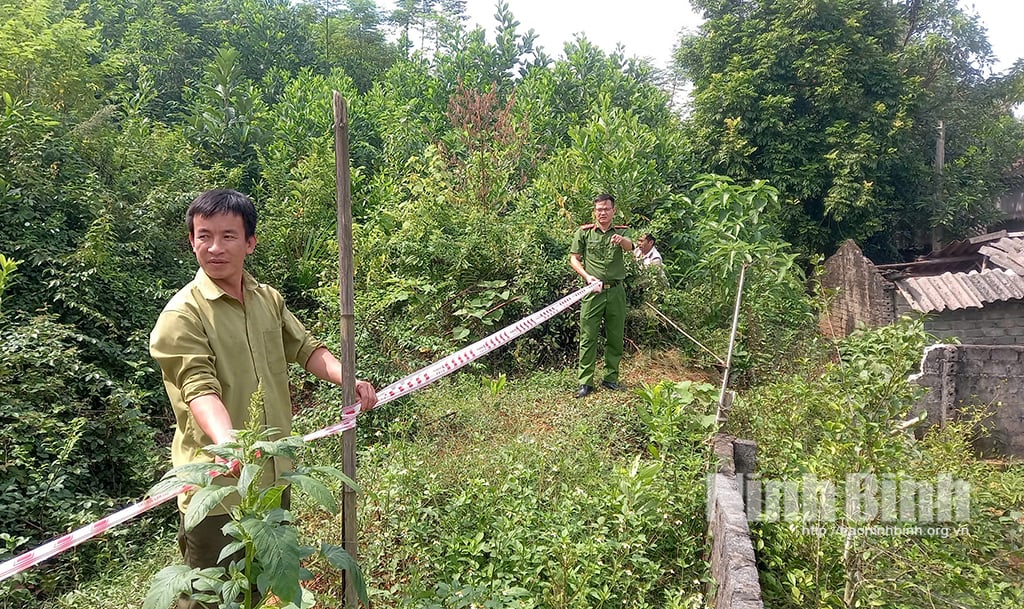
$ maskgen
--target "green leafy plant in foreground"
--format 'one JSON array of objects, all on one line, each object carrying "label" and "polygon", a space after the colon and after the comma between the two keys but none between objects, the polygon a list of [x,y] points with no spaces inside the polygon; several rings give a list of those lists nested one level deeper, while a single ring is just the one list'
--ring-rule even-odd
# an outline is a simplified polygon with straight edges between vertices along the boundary
[{"label": "green leafy plant in foreground", "polygon": [[674,444],[681,442],[693,442],[699,439],[704,439],[715,431],[715,414],[700,414],[699,408],[714,401],[715,388],[710,384],[686,380],[679,382],[666,380],[654,385],[643,384],[635,392],[641,399],[636,411],[647,429],[651,442],[647,449],[657,458],[663,451],[671,450]]},{"label": "green leafy plant in foreground", "polygon": [[[219,562],[240,552],[244,555],[227,566],[202,569],[179,565],[167,566],[155,576],[144,604],[144,609],[165,609],[182,594],[220,609],[256,609],[269,606],[273,594],[285,607],[312,607],[314,601],[311,593],[302,587],[301,582],[314,576],[301,563],[318,552],[315,548],[301,544],[290,512],[282,507],[282,498],[288,486],[306,493],[318,505],[332,514],[338,513],[338,504],[331,490],[317,478],[333,477],[355,488],[354,482],[337,469],[329,466],[301,467],[283,474],[273,485],[263,488],[261,484],[266,463],[275,456],[294,460],[304,442],[298,435],[271,440],[281,432],[274,428],[259,428],[262,394],[256,393],[252,399],[248,427],[237,432],[236,440],[204,448],[225,463],[193,463],[173,468],[149,493],[156,494],[185,483],[195,487],[185,518],[185,527],[191,531],[216,507],[230,501],[238,502],[230,510],[231,521],[222,530],[236,540],[222,550]],[[340,546],[320,543],[319,555],[336,568],[345,570],[352,578],[360,600],[368,605],[365,581],[354,559]],[[238,469],[233,471],[232,462],[238,462]]]}]

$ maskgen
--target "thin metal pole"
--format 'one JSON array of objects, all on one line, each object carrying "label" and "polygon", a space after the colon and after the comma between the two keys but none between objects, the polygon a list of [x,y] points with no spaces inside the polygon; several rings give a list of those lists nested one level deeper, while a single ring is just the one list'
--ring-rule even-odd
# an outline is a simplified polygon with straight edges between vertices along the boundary
[{"label": "thin metal pole", "polygon": [[[344,99],[338,91],[333,91],[333,98],[336,165],[337,234],[339,249],[339,299],[343,406],[356,403],[354,353],[354,293],[353,286],[354,268],[352,256],[352,225],[347,107]],[[358,559],[358,531],[355,490],[345,486],[342,504],[343,547],[354,559]],[[356,481],[356,429],[343,431],[343,472],[352,479]],[[351,578],[345,577],[345,607],[358,607],[358,598]]]},{"label": "thin metal pole", "polygon": [[731,361],[737,332],[740,309],[747,264],[742,264],[740,273],[735,301],[734,312],[731,329],[726,360],[722,378],[722,382],[716,415],[716,423],[723,423],[722,416],[723,408],[730,375]]}]

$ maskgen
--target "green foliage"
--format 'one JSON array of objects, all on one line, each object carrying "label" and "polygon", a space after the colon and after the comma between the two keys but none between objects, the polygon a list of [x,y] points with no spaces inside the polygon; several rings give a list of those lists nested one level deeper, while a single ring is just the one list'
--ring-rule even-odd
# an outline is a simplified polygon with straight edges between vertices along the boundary
[{"label": "green foliage", "polygon": [[[3,352],[0,390],[17,416],[40,421],[39,458],[75,460],[98,432],[95,421],[110,421],[114,456],[99,478],[131,481],[120,491],[97,490],[95,504],[72,513],[79,472],[46,470],[28,483],[52,486],[61,498],[52,512],[26,513],[27,504],[57,496],[16,497],[10,514],[25,515],[0,537],[6,552],[67,529],[148,478],[150,443],[136,440],[166,427],[169,414],[146,350],[146,336],[161,304],[194,273],[180,216],[197,191],[220,185],[249,190],[261,211],[260,244],[250,270],[281,289],[321,336],[337,335],[334,165],[330,92],[338,89],[349,102],[360,377],[390,380],[566,293],[579,284],[565,262],[569,238],[599,190],[616,193],[622,219],[658,235],[665,275],[631,268],[629,335],[639,348],[676,347],[700,366],[714,359],[650,315],[648,300],[715,351],[724,355],[738,267],[749,264],[733,379],[747,386],[792,370],[787,355],[814,348],[812,306],[786,240],[807,260],[846,236],[861,237],[865,248],[890,255],[938,227],[952,237],[989,218],[1001,171],[1020,155],[1023,127],[1008,112],[1021,99],[1021,70],[985,78],[989,47],[977,20],[951,0],[908,2],[845,0],[822,7],[795,0],[697,3],[709,18],[699,36],[684,39],[678,67],[695,82],[693,112],[676,117],[652,67],[578,38],[553,61],[503,2],[496,5],[496,38],[463,27],[463,1],[401,1],[386,19],[371,1],[294,3],[283,0],[96,0],[72,2],[0,2],[0,239],[4,255],[19,261],[15,279],[3,287],[0,333],[26,353]],[[519,372],[573,361],[577,322],[567,313],[480,363],[494,381],[477,387],[497,406],[511,394]],[[558,564],[550,602],[600,604],[587,532],[570,523]],[[423,572],[418,603],[518,605],[518,588],[469,579],[454,571],[442,579]],[[420,421],[413,404],[368,414],[360,432],[366,441],[403,440],[450,420]],[[642,603],[681,607],[696,602],[684,583],[649,591],[607,579],[611,597],[635,593]],[[794,384],[789,393],[808,402],[795,409],[817,422],[847,399],[842,390]],[[606,471],[651,489],[671,469],[625,459]],[[67,576],[37,576],[17,593],[42,596],[96,572],[90,565]],[[879,448],[882,428],[864,423],[862,435],[805,429],[852,446]],[[933,180],[934,129],[940,119],[947,127],[946,169],[940,182]],[[308,418],[334,422],[338,395],[319,388]],[[70,559],[77,566],[109,551],[90,544]],[[890,402],[871,402],[872,417],[892,410],[901,398],[894,386]],[[42,380],[50,378],[66,399],[56,411]],[[641,452],[651,442],[635,420],[632,439]],[[383,37],[387,23],[403,36],[396,46]],[[33,450],[18,448],[18,468],[35,458]],[[878,388],[878,371],[866,370],[866,386]],[[588,488],[607,500],[610,492],[595,483]],[[43,517],[59,530],[35,530]],[[818,354],[805,365],[825,367]],[[1021,510],[1009,504],[1002,519]]]},{"label": "green foliage", "polygon": [[99,57],[99,43],[96,30],[86,25],[78,16],[64,8],[64,3],[58,0],[30,0],[26,2],[5,0],[0,7],[0,91],[59,111],[88,116],[97,107],[96,98],[102,89],[101,83],[105,73],[105,67]]},{"label": "green foliage", "polygon": [[969,418],[942,431],[932,427],[923,441],[915,441],[906,429],[919,421],[911,417],[911,406],[921,390],[907,381],[908,374],[917,368],[927,338],[920,321],[903,320],[889,327],[859,331],[837,345],[837,360],[809,359],[805,373],[777,381],[760,388],[735,405],[729,420],[734,432],[758,441],[760,474],[763,478],[798,479],[807,474],[837,483],[837,495],[843,492],[847,473],[868,473],[896,480],[930,480],[943,473],[970,483],[971,515],[962,532],[954,533],[959,523],[936,523],[936,530],[945,525],[946,535],[845,535],[835,527],[872,525],[915,526],[914,522],[855,521],[845,512],[836,521],[811,522],[824,528],[821,535],[807,530],[804,522],[761,522],[754,526],[766,603],[782,607],[843,607],[858,606],[929,607],[941,601],[975,607],[996,607],[1020,603],[1020,590],[1004,566],[1019,561],[1018,550],[1004,541],[1017,530],[1016,522],[998,523],[988,515],[994,511],[1011,514],[1021,503],[1018,467],[1003,474],[978,463],[969,445],[973,423]]},{"label": "green foliage", "polygon": [[[450,166],[431,148],[421,158],[410,159],[407,177],[401,182],[401,202],[377,213],[356,237],[364,246],[356,252],[357,281],[356,306],[364,323],[357,330],[362,357],[387,357],[369,364],[381,371],[394,369],[394,354],[404,353],[400,371],[430,362],[492,332],[500,319],[516,320],[569,291],[567,244],[569,234],[542,212],[529,209],[518,197],[514,208],[502,211],[475,199],[452,179]],[[548,323],[542,336],[529,335],[518,341],[506,363],[528,367],[545,360],[561,359],[567,341],[559,336],[571,322],[565,315]]]},{"label": "green foliage", "polygon": [[0,315],[2,315],[2,301],[3,293],[7,285],[11,280],[20,261],[7,258],[7,257],[0,253]]},{"label": "green foliage", "polygon": [[713,433],[716,423],[716,414],[697,415],[694,411],[694,401],[698,407],[706,405],[715,400],[716,388],[706,383],[661,381],[658,385],[651,386],[644,383],[636,392],[643,400],[637,407],[638,416],[647,428],[652,442],[649,449],[655,457],[665,451],[673,450],[677,442],[701,437],[701,431],[707,436]]},{"label": "green foliage", "polygon": [[379,7],[371,0],[347,0],[342,8],[334,8],[332,2],[325,2],[323,20],[313,25],[312,32],[318,55],[327,72],[338,65],[349,75],[360,93],[365,93],[399,57],[399,49],[385,38],[384,17]]},{"label": "green foliage", "polygon": [[[891,243],[926,242],[931,236],[921,229],[939,226],[960,235],[979,222],[991,221],[998,180],[983,179],[971,184],[968,175],[994,175],[1008,167],[1021,150],[1021,125],[1010,117],[1012,91],[999,78],[983,79],[980,72],[990,60],[989,47],[977,21],[951,1],[897,2],[854,0],[814,7],[800,0],[778,0],[744,3],[741,11],[732,10],[733,3],[711,0],[694,3],[708,17],[699,33],[685,38],[675,60],[694,83],[693,113],[687,128],[705,147],[693,149],[697,163],[739,179],[767,178],[779,189],[783,205],[784,236],[804,252],[831,252],[843,238],[864,240],[875,235]],[[936,190],[932,160],[937,123],[944,120],[949,136],[946,153],[948,174]],[[983,132],[991,136],[983,143],[975,137]]]},{"label": "green foliage", "polygon": [[591,221],[593,197],[602,192],[607,192],[616,197],[616,206],[622,221],[628,223],[633,215],[645,213],[651,204],[667,196],[670,189],[659,171],[654,153],[660,132],[643,123],[635,110],[626,110],[613,106],[609,94],[598,98],[590,112],[590,119],[570,127],[567,133],[572,145],[556,151],[550,159],[539,168],[539,175],[533,186],[534,196],[541,200],[550,201],[563,208],[580,223]]},{"label": "green foliage", "polygon": [[[703,472],[707,429],[697,423],[713,405],[701,396],[684,405],[686,424],[671,432],[672,441],[654,461],[645,450],[655,432],[633,413],[640,400],[623,394],[590,403],[585,411],[571,403],[569,374],[538,374],[526,381],[511,381],[496,395],[473,378],[457,379],[408,398],[414,403],[412,432],[388,432],[389,443],[369,446],[360,457],[360,482],[367,496],[360,508],[360,529],[366,544],[362,556],[373,578],[371,598],[377,607],[584,607],[603,606],[661,607],[669,596],[693,600],[701,597],[704,500]],[[681,385],[695,394],[677,393],[679,399],[705,394],[699,385]],[[319,530],[333,523],[307,518],[306,525]]]},{"label": "green foliage", "polygon": [[[329,513],[336,514],[339,506],[332,493],[319,478],[332,478],[354,487],[352,480],[333,467],[300,467],[281,475],[281,479],[266,487],[262,485],[265,466],[275,457],[294,459],[303,443],[300,436],[288,436],[273,441],[280,430],[261,427],[262,396],[254,393],[246,429],[237,431],[235,440],[204,449],[219,458],[218,464],[195,463],[174,467],[149,493],[156,494],[187,484],[195,486],[183,522],[189,530],[204,520],[211,510],[232,498],[231,521],[224,530],[236,540],[221,552],[222,559],[242,553],[227,566],[202,569],[179,565],[167,566],[155,576],[143,606],[147,609],[164,609],[183,593],[193,599],[226,607],[236,606],[246,609],[266,606],[263,599],[270,594],[297,607],[308,606],[301,581],[313,576],[300,562],[313,555],[317,549],[300,544],[297,530],[291,522],[291,514],[282,507],[282,496],[288,485],[304,494]],[[359,599],[368,604],[366,588],[357,564],[343,548],[322,542],[318,553],[330,564],[351,574]],[[234,484],[216,484],[215,480],[222,482],[234,476]]]},{"label": "green foliage", "polygon": [[[153,430],[146,425],[138,407],[141,390],[133,385],[114,381],[105,370],[83,360],[80,353],[92,340],[48,316],[16,321],[7,316],[0,320],[0,499],[5,507],[0,516],[0,526],[7,536],[2,555],[22,551],[90,522],[139,495],[156,472],[157,459],[153,449]],[[75,577],[90,577],[102,564],[124,552],[125,544],[137,542],[128,530],[108,537],[108,543],[83,547],[79,552],[63,556],[46,571],[30,571],[11,581],[45,595],[72,586]]]},{"label": "green foliage", "polygon": [[[657,205],[647,230],[658,236],[658,247],[668,263],[656,271],[665,273],[668,285],[650,276],[651,270],[631,278],[632,292],[643,292],[644,299],[654,303],[657,309],[724,361],[741,267],[746,267],[739,331],[733,359],[734,383],[749,384],[761,375],[775,373],[784,362],[778,356],[780,350],[797,353],[814,332],[813,308],[804,288],[804,277],[787,243],[781,240],[775,219],[778,215],[778,190],[758,179],[747,185],[739,184],[726,176],[699,175],[688,195],[672,195]],[[719,360],[673,329],[667,336],[662,330],[666,324],[643,308],[631,315],[631,325],[648,344],[672,345],[682,349],[702,365],[711,366]]]},{"label": "green foliage", "polygon": [[239,187],[249,192],[257,172],[256,159],[258,147],[264,142],[264,133],[254,118],[262,109],[258,92],[252,84],[244,81],[239,51],[233,48],[221,48],[207,71],[207,79],[199,84],[192,96],[192,106],[187,118],[185,133],[206,153],[205,162],[209,165],[227,162],[241,167],[247,180]]}]

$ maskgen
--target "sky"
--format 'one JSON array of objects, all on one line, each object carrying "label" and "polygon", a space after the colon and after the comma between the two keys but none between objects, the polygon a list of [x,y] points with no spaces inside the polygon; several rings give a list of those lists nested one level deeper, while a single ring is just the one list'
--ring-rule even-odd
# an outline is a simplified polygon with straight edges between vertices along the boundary
[{"label": "sky", "polygon": [[[584,33],[589,40],[607,52],[613,51],[617,43],[623,43],[627,56],[651,57],[657,66],[666,68],[671,59],[672,48],[684,28],[695,32],[702,19],[691,10],[688,0],[529,0],[507,0],[512,14],[520,23],[522,32],[532,28],[539,35],[538,42],[550,57],[561,57],[564,42],[572,40],[575,33]],[[1024,57],[1024,37],[1019,30],[1020,18],[1024,16],[1024,0],[960,0],[960,5],[968,9],[973,6],[987,29],[990,43],[997,58],[996,71],[1007,70],[1017,58]],[[482,24],[493,35],[496,0],[466,0],[469,25]]]}]

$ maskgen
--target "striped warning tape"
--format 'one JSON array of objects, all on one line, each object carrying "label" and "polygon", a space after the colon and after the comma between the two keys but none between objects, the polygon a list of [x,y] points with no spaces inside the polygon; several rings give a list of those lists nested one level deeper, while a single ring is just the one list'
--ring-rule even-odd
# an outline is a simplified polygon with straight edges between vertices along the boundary
[{"label": "striped warning tape", "polygon": [[[378,407],[421,388],[441,378],[482,357],[497,348],[504,345],[565,310],[596,289],[599,282],[587,286],[433,364],[415,372],[378,391]],[[191,489],[192,485],[182,485],[134,504],[91,524],[51,541],[0,564],[0,581],[22,572],[56,555],[80,544]],[[343,409],[340,423],[302,436],[306,442],[333,435],[355,427],[359,404]]]}]

